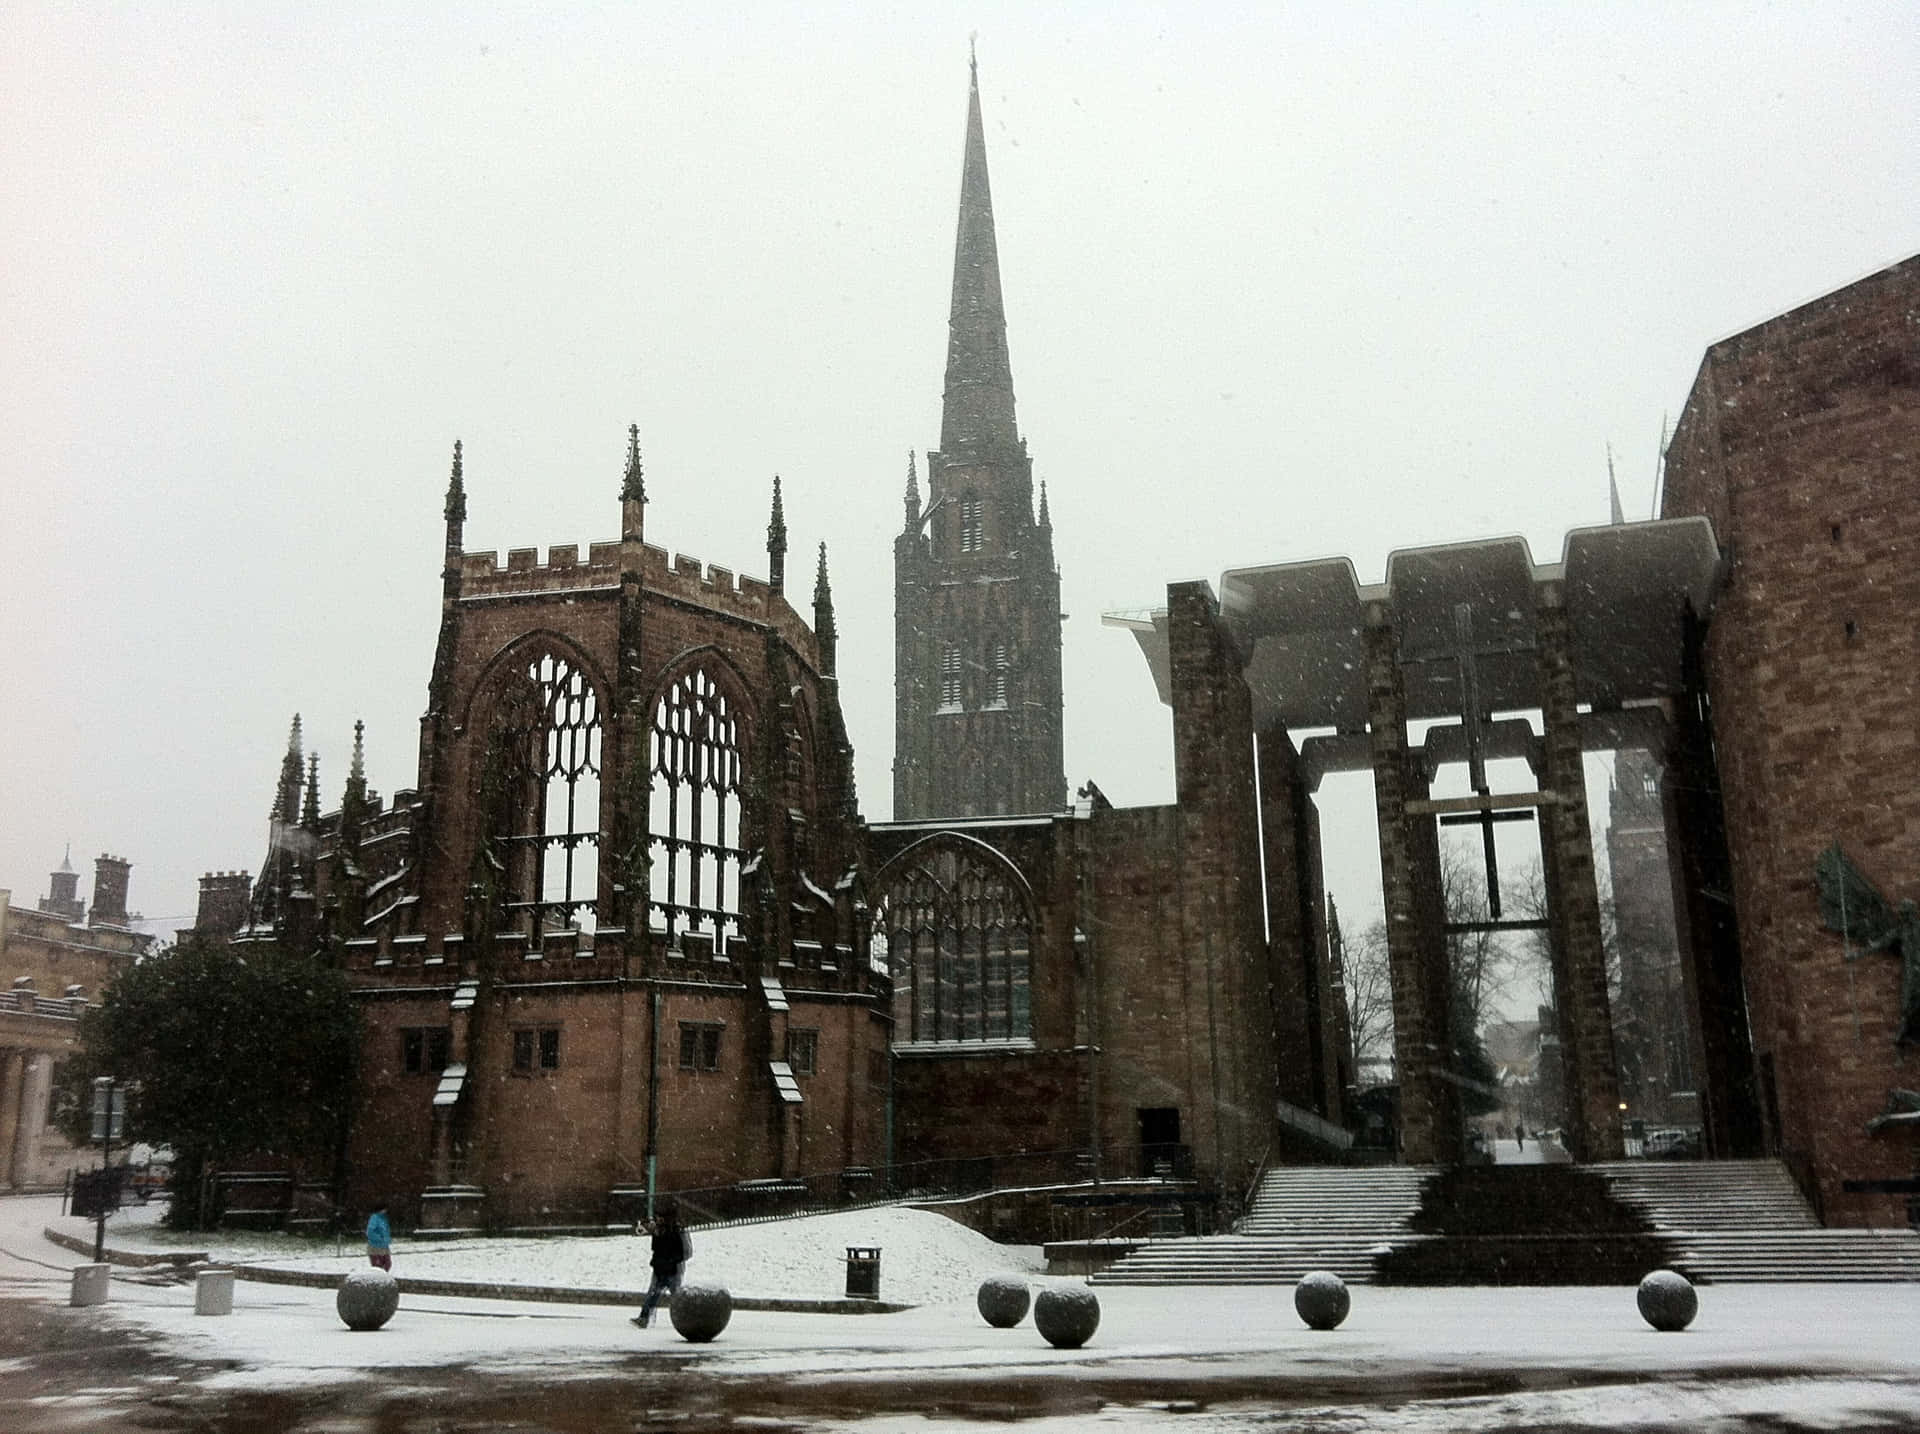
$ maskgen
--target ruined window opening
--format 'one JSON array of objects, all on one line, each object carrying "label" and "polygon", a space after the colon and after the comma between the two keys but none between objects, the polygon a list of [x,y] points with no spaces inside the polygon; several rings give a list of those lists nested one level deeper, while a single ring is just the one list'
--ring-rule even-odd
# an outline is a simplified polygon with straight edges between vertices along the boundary
[{"label": "ruined window opening", "polygon": [[960,650],[957,645],[947,644],[942,649],[940,680],[940,703],[943,708],[958,709],[962,704],[961,688],[962,666]]},{"label": "ruined window opening", "polygon": [[501,804],[494,829],[504,844],[506,913],[509,927],[537,938],[556,931],[592,932],[597,926],[601,736],[597,691],[588,677],[565,658],[548,652],[531,659],[496,709],[493,738],[502,766]]},{"label": "ruined window opening", "polygon": [[742,779],[739,721],[729,698],[703,669],[683,675],[660,700],[655,711],[652,735],[649,837],[649,918],[651,928],[676,948],[687,935],[709,943],[715,956],[724,955],[730,938],[738,938],[741,861]]},{"label": "ruined window opening", "polygon": [[1029,977],[1031,920],[1025,902],[1005,870],[958,846],[939,845],[901,872],[890,884],[880,917],[887,935],[893,977],[896,1030],[905,1043],[1026,1040],[1031,1034]]},{"label": "ruined window opening", "polygon": [[981,551],[984,545],[984,505],[982,500],[971,496],[962,500],[960,514],[960,549],[962,553],[973,553]]}]

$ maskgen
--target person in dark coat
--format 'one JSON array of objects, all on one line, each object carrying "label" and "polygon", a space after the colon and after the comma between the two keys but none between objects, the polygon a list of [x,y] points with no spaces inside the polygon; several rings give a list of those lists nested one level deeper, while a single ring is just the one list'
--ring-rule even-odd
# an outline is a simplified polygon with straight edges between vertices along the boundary
[{"label": "person in dark coat", "polygon": [[662,1293],[675,1293],[680,1286],[685,1265],[691,1254],[691,1240],[679,1222],[676,1205],[665,1203],[660,1207],[657,1220],[651,1229],[651,1281],[641,1313],[632,1321],[641,1328],[648,1327]]}]

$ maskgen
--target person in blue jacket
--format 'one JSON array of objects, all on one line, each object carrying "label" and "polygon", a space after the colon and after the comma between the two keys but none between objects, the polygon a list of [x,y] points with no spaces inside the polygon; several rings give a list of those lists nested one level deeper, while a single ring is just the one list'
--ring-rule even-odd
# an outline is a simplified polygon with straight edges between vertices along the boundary
[{"label": "person in blue jacket", "polygon": [[383,1203],[375,1206],[367,1221],[366,1238],[370,1263],[377,1268],[390,1271],[392,1266],[391,1255],[391,1232],[386,1212],[387,1206]]}]

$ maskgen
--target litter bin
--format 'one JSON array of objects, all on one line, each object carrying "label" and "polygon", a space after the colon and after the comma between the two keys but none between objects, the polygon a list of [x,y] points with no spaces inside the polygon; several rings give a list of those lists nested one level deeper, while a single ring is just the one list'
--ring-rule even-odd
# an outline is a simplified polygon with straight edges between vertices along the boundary
[{"label": "litter bin", "polygon": [[848,1298],[879,1299],[880,1248],[876,1247],[847,1247],[846,1294]]}]

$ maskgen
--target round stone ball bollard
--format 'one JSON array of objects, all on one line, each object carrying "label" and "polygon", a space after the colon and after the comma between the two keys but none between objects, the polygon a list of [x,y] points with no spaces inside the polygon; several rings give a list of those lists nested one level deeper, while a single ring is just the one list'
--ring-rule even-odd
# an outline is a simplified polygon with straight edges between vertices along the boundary
[{"label": "round stone ball bollard", "polygon": [[996,1274],[983,1281],[977,1293],[977,1307],[982,1317],[990,1326],[1002,1329],[1016,1327],[1027,1314],[1031,1301],[1028,1285],[1024,1279],[1012,1274]]},{"label": "round stone ball bollard", "polygon": [[336,1298],[336,1312],[349,1329],[357,1331],[377,1331],[389,1321],[398,1308],[399,1292],[397,1281],[391,1273],[377,1268],[353,1270],[341,1283]]},{"label": "round stone ball bollard", "polygon": [[1684,1276],[1673,1270],[1662,1269],[1649,1273],[1640,1283],[1637,1290],[1637,1303],[1640,1314],[1656,1331],[1677,1332],[1685,1330],[1697,1315],[1698,1297],[1695,1288]]},{"label": "round stone ball bollard", "polygon": [[1312,1271],[1303,1276],[1295,1285],[1294,1300],[1296,1312],[1306,1325],[1316,1330],[1333,1330],[1342,1323],[1350,1311],[1351,1299],[1347,1286],[1341,1277],[1331,1271]]},{"label": "round stone ball bollard", "polygon": [[729,1323],[732,1311],[731,1295],[726,1288],[717,1284],[687,1283],[671,1296],[669,1308],[670,1319],[674,1329],[690,1342],[709,1342],[720,1334]]},{"label": "round stone ball bollard", "polygon": [[1093,1291],[1083,1284],[1044,1287],[1033,1300],[1034,1327],[1050,1344],[1058,1348],[1078,1348],[1090,1339],[1098,1327],[1100,1316],[1098,1300]]}]

